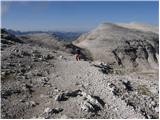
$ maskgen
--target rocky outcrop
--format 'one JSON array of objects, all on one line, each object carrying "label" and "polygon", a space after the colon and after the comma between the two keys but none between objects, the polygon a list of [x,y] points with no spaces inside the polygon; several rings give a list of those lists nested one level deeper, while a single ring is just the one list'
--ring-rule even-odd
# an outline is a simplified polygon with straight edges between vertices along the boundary
[{"label": "rocky outcrop", "polygon": [[121,65],[130,68],[134,68],[138,67],[140,69],[144,69],[149,68],[147,69],[154,68],[156,69],[158,64],[158,60],[157,56],[158,54],[158,50],[157,52],[158,46],[155,44],[159,44],[158,37],[156,40],[152,41],[154,43],[149,43],[148,41],[144,40],[137,40],[125,41],[123,45],[119,46],[111,52],[115,55],[115,58],[118,65]]},{"label": "rocky outcrop", "polygon": [[159,37],[157,33],[152,30],[154,27],[149,31],[145,31],[142,29],[138,29],[122,26],[124,25],[109,23],[105,23],[100,25],[96,28],[88,33],[86,33],[81,36],[74,42],[73,43],[78,46],[84,48],[88,49],[91,53],[93,57],[94,60],[99,60],[104,62],[118,65],[128,69],[132,69],[134,68],[142,70],[147,69],[158,69],[158,59],[159,51],[158,53],[159,45]]},{"label": "rocky outcrop", "polygon": [[5,29],[1,29],[1,48],[2,50],[7,47],[13,45],[17,44],[20,43],[18,44],[24,43],[21,39],[12,34],[8,33]]}]

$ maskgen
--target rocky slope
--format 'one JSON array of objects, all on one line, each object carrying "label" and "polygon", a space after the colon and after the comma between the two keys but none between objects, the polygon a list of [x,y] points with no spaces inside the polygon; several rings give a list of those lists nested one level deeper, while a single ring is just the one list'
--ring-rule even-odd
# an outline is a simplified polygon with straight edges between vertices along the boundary
[{"label": "rocky slope", "polygon": [[[57,44],[60,48],[54,47],[54,43],[48,39],[47,44],[44,39],[50,38],[46,35],[34,35],[29,37],[25,36],[21,38],[15,38],[18,40],[22,39],[22,43],[16,42],[13,44],[4,47],[1,52],[1,84],[2,82],[1,91],[1,117],[13,119],[14,118],[51,118],[61,118],[65,119],[70,118],[106,118],[104,119],[113,118],[159,118],[159,99],[158,92],[159,94],[158,85],[158,73],[142,72],[126,73],[113,68],[112,66],[99,61],[76,61],[73,53],[63,49],[58,49],[63,47],[64,43]],[[76,46],[70,45],[65,49],[74,50]],[[12,37],[8,39],[4,38],[2,32],[2,39],[6,41],[13,41]],[[11,34],[6,33],[9,37]]]},{"label": "rocky slope", "polygon": [[103,23],[105,24],[101,24],[96,28],[88,33],[84,34],[77,39],[74,43],[76,45],[80,47],[88,49],[92,54],[94,59],[96,60],[100,60],[107,63],[114,64],[121,66],[127,69],[145,70],[150,69],[158,69],[158,59],[159,51],[158,53],[159,47],[159,37],[157,33],[157,29],[153,27],[146,27],[148,26],[143,27],[139,25],[131,24],[123,24]]},{"label": "rocky slope", "polygon": [[53,50],[52,49],[63,51],[68,53],[75,54],[75,53],[77,49],[81,50],[82,58],[82,59],[86,60],[90,60],[92,58],[88,56],[88,51],[76,46],[69,42],[61,39],[62,38],[58,35],[50,33],[32,33],[25,35],[19,37],[22,39],[27,43],[31,44],[32,46],[37,45],[41,47],[45,47],[45,48]]},{"label": "rocky slope", "polygon": [[8,47],[15,44],[19,44],[23,43],[23,41],[14,35],[13,34],[9,34],[5,29],[1,29],[1,49],[5,49],[3,48]]}]

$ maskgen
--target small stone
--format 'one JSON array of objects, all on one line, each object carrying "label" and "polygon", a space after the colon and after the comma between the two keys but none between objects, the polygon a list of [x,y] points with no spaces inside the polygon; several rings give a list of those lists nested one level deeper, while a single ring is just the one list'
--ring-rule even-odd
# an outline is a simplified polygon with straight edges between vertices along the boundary
[{"label": "small stone", "polygon": [[64,95],[64,93],[58,93],[60,94],[56,95],[55,100],[58,101],[62,101],[66,99]]},{"label": "small stone", "polygon": [[151,101],[151,105],[154,106],[156,105],[155,101]]},{"label": "small stone", "polygon": [[92,104],[88,103],[90,102],[85,101],[81,103],[81,110],[84,111],[88,112],[91,111],[95,111],[94,106],[93,108]]},{"label": "small stone", "polygon": [[93,97],[90,95],[88,95],[87,98],[89,102],[90,103],[95,106],[99,108],[102,108],[102,106],[97,99]]},{"label": "small stone", "polygon": [[76,86],[80,85],[77,81],[75,84]]},{"label": "small stone", "polygon": [[157,112],[159,112],[159,107],[155,107],[155,112],[159,113]]},{"label": "small stone", "polygon": [[81,90],[75,90],[73,91],[67,91],[63,94],[66,96],[71,97],[75,97],[79,95],[80,95]]},{"label": "small stone", "polygon": [[58,113],[63,111],[63,109],[61,108],[57,108],[53,109],[53,112],[57,114]]},{"label": "small stone", "polygon": [[48,54],[45,59],[48,60],[49,60],[54,58],[55,57],[50,54]]},{"label": "small stone", "polygon": [[154,94],[158,94],[159,93],[158,89],[154,88],[151,88],[150,91]]},{"label": "small stone", "polygon": [[25,102],[25,100],[23,99],[18,100],[21,102]]},{"label": "small stone", "polygon": [[79,93],[84,97],[88,96],[87,95],[87,93],[86,93],[82,91],[82,92]]},{"label": "small stone", "polygon": [[63,115],[58,119],[70,119],[68,116],[64,115]]},{"label": "small stone", "polygon": [[43,60],[43,58],[39,58],[39,60]]},{"label": "small stone", "polygon": [[30,105],[29,102],[26,102],[26,105],[29,106]]},{"label": "small stone", "polygon": [[64,58],[62,57],[64,56],[59,56],[60,59]]},{"label": "small stone", "polygon": [[63,111],[63,109],[61,108],[54,108],[56,109],[47,107],[44,111],[44,114],[48,114],[47,115],[55,113],[55,114],[59,114],[58,113]]},{"label": "small stone", "polygon": [[30,101],[30,106],[33,107],[37,105],[35,101]]},{"label": "small stone", "polygon": [[116,107],[113,109],[116,111],[118,111],[118,108]]},{"label": "small stone", "polygon": [[81,103],[81,110],[89,112],[95,112],[101,110],[103,106],[97,99],[97,98],[94,97],[90,95],[86,95],[86,97],[84,98],[86,98],[84,102]]},{"label": "small stone", "polygon": [[41,83],[44,85],[48,84],[49,78],[47,77],[43,77],[41,78],[40,79]]},{"label": "small stone", "polygon": [[58,89],[53,90],[56,92],[60,92],[60,90]]},{"label": "small stone", "polygon": [[52,109],[48,107],[44,110],[44,113],[48,114],[52,112]]},{"label": "small stone", "polygon": [[133,91],[133,89],[131,85],[130,81],[126,80],[123,80],[122,82],[124,86],[127,91]]},{"label": "small stone", "polygon": [[115,86],[107,88],[112,92],[114,92],[115,88]]},{"label": "small stone", "polygon": [[34,107],[38,104],[34,101],[28,101],[30,102],[26,102],[26,105],[30,107]]},{"label": "small stone", "polygon": [[6,75],[6,74],[5,70],[4,72],[1,72],[2,77],[3,76]]}]

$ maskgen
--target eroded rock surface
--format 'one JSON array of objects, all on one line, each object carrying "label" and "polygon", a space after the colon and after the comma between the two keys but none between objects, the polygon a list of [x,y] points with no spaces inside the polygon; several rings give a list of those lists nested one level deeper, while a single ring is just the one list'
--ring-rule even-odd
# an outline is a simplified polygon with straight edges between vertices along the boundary
[{"label": "eroded rock surface", "polygon": [[[154,118],[159,119],[159,98],[158,77],[158,73],[154,72],[139,72],[135,71],[128,73],[120,69],[115,69],[113,64],[107,64],[101,61],[97,61],[97,63],[89,61],[76,61],[74,55],[72,54],[56,48],[51,49],[45,46],[41,46],[25,41],[27,43],[17,43],[5,46],[1,52],[2,56],[1,75],[1,113],[2,111],[1,117],[6,119],[21,118],[40,118],[44,119],[47,118],[51,119],[58,118],[80,118],[78,119],[87,118],[103,119],[114,118]],[[146,57],[145,52],[139,52],[142,54]]]}]

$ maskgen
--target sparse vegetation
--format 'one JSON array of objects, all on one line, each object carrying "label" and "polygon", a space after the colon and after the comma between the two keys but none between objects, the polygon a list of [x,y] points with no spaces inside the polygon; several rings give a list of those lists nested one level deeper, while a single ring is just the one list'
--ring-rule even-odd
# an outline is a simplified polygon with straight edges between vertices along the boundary
[{"label": "sparse vegetation", "polygon": [[145,85],[138,85],[137,90],[139,95],[145,95],[150,96],[151,94],[151,93],[147,86]]}]

